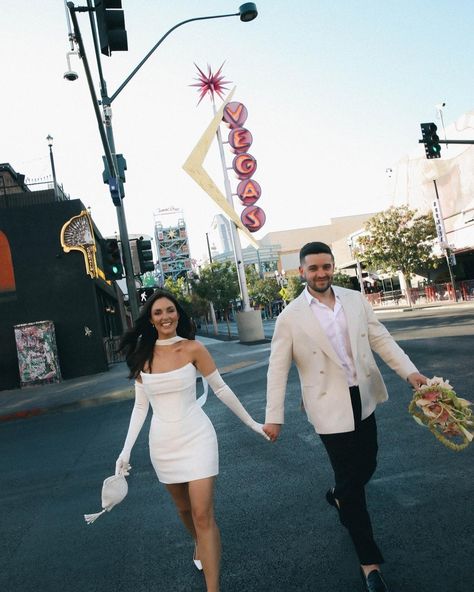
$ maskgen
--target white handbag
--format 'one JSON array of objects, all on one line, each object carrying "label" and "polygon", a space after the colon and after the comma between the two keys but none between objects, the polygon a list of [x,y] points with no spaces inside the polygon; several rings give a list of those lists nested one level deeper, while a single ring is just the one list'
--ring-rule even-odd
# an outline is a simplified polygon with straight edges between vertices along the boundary
[{"label": "white handbag", "polygon": [[103,483],[101,497],[103,511],[93,514],[84,514],[84,518],[87,524],[91,524],[104,513],[110,511],[113,507],[121,502],[126,496],[128,492],[128,485],[125,477],[121,474],[111,476],[105,479]]}]

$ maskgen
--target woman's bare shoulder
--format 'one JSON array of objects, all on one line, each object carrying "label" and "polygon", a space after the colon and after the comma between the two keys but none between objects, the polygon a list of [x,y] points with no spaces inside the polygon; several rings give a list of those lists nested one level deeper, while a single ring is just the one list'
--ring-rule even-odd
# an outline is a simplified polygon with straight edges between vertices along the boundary
[{"label": "woman's bare shoulder", "polygon": [[198,353],[203,351],[207,351],[204,345],[200,342],[196,340],[186,340],[182,342],[189,352]]}]

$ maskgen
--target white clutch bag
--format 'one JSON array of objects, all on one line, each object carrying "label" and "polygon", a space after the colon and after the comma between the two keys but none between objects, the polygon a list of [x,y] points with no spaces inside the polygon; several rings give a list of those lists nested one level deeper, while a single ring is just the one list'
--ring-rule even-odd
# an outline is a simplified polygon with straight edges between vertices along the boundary
[{"label": "white clutch bag", "polygon": [[108,512],[125,498],[128,492],[128,485],[124,476],[120,474],[111,476],[105,479],[103,483],[101,496],[102,504],[102,511],[94,514],[84,514],[84,518],[87,524],[91,524],[104,513]]}]

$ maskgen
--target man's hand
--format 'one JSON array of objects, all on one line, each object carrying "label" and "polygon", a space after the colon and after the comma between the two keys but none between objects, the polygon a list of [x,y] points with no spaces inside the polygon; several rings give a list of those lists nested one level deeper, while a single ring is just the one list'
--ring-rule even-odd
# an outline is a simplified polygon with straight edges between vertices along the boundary
[{"label": "man's hand", "polygon": [[417,372],[415,372],[408,375],[407,380],[411,385],[414,389],[418,389],[421,385],[426,384],[427,384],[427,377]]},{"label": "man's hand", "polygon": [[263,431],[266,433],[269,438],[271,442],[275,442],[277,439],[280,433],[281,429],[281,424],[276,424],[266,423],[263,427]]}]

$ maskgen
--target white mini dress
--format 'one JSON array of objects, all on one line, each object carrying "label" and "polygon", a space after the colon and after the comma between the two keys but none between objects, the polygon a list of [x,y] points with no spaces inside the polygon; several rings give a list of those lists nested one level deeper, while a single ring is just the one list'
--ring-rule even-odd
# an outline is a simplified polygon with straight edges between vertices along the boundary
[{"label": "white mini dress", "polygon": [[165,484],[173,484],[182,483],[217,475],[218,471],[218,447],[216,433],[210,420],[201,407],[201,402],[196,399],[196,368],[191,362],[181,368],[167,372],[150,374],[141,372],[142,383],[153,410],[153,415],[149,435],[149,447],[151,460],[159,481]]}]

